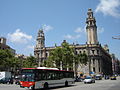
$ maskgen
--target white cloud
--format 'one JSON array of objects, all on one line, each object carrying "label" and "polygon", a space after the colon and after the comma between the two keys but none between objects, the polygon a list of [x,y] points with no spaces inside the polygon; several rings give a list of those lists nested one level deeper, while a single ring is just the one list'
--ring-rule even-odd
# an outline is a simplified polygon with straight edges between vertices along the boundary
[{"label": "white cloud", "polygon": [[97,31],[98,33],[99,34],[104,32],[104,28],[98,27]]},{"label": "white cloud", "polygon": [[81,33],[82,35],[85,31],[85,29],[80,27],[77,28],[73,31],[78,34],[74,35],[72,35],[68,34],[63,37],[66,39],[77,39],[81,37]]},{"label": "white cloud", "polygon": [[29,45],[28,44],[27,49],[34,49],[34,46],[33,45]]},{"label": "white cloud", "polygon": [[96,12],[101,12],[105,15],[109,15],[115,17],[120,17],[120,10],[117,9],[120,8],[120,0],[100,0],[100,2],[97,7],[95,11]]},{"label": "white cloud", "polygon": [[[83,28],[79,27],[73,32],[79,33],[76,35],[72,35],[68,34],[63,37],[66,39],[76,39],[80,38],[82,34],[86,34],[87,33],[86,30],[86,26]],[[97,33],[100,34],[104,32],[104,28],[100,27],[97,28]]]},{"label": "white cloud", "polygon": [[32,37],[31,35],[28,35],[23,32],[22,33],[20,29],[18,29],[13,33],[8,33],[7,37],[8,35],[8,40],[9,40],[14,43],[17,43],[24,44],[26,43],[33,38]]},{"label": "white cloud", "polygon": [[86,34],[86,25],[83,27],[78,27],[74,32],[81,34]]},{"label": "white cloud", "polygon": [[64,36],[64,38],[69,39],[76,39],[80,38],[80,35],[77,35],[73,36],[68,34]]},{"label": "white cloud", "polygon": [[76,33],[80,33],[84,31],[83,28],[79,27],[75,30]]},{"label": "white cloud", "polygon": [[43,26],[42,24],[42,27],[44,31],[45,32],[49,32],[47,31],[53,30],[53,27],[49,25],[44,24]]}]

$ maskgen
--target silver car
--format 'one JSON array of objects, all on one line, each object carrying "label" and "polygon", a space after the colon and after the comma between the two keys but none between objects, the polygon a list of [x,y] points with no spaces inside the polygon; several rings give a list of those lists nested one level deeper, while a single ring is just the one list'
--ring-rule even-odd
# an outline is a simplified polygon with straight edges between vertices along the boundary
[{"label": "silver car", "polygon": [[86,78],[84,80],[85,85],[87,83],[95,83],[95,79],[94,78],[90,76],[86,76]]}]

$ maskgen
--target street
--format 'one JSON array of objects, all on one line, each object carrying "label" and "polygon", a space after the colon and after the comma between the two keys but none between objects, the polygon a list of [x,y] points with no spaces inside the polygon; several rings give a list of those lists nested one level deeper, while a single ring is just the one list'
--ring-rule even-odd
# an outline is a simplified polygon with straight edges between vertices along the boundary
[{"label": "street", "polygon": [[[120,84],[119,86],[120,82],[120,77],[117,77],[117,80],[103,80],[105,79],[101,80],[96,80],[96,83],[90,84],[85,84],[82,82],[76,82],[75,84],[68,87],[58,87],[48,89],[50,90],[120,90]],[[20,88],[19,85],[14,85],[16,84],[11,85],[7,84],[0,84],[0,90],[26,90],[24,88]]]}]

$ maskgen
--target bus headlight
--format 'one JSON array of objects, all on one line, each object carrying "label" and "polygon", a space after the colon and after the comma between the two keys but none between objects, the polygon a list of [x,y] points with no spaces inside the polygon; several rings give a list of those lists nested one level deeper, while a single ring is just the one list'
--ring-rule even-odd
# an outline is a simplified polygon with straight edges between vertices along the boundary
[{"label": "bus headlight", "polygon": [[33,85],[33,83],[28,83],[31,85]]},{"label": "bus headlight", "polygon": [[21,85],[24,83],[20,82]]}]

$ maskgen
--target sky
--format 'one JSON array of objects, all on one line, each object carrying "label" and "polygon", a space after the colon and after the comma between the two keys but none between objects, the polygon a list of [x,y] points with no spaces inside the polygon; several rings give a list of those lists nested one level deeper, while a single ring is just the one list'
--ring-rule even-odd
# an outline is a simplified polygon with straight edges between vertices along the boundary
[{"label": "sky", "polygon": [[85,31],[87,12],[90,7],[94,13],[94,17],[96,18],[97,30],[98,34],[98,38],[99,44],[100,42],[103,47],[106,43],[110,49],[110,53],[115,53],[116,57],[120,59],[120,40],[114,39],[111,38],[114,37],[120,37],[120,0],[0,0],[0,37],[3,37],[7,38],[7,45],[16,50],[16,53],[19,54],[30,55],[30,54],[34,55],[34,48],[36,44],[36,40],[38,31],[42,27],[44,27],[45,39],[45,46],[48,47],[54,46],[56,43],[59,47],[63,40],[67,40],[68,43],[72,44],[73,42],[77,44],[84,44],[87,42],[86,29]]}]

